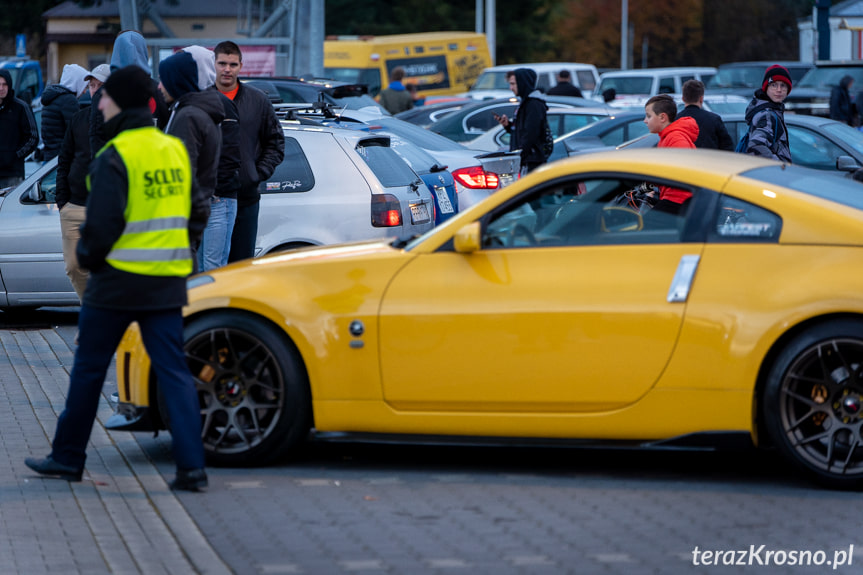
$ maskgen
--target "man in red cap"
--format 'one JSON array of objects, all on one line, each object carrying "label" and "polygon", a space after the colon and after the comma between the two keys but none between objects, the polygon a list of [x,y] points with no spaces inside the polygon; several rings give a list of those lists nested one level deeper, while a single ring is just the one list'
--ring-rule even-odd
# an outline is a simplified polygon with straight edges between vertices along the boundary
[{"label": "man in red cap", "polygon": [[781,65],[771,65],[765,72],[761,89],[756,90],[745,114],[745,118],[749,126],[749,138],[746,153],[771,158],[786,163],[792,163],[788,134],[784,119],[784,102],[793,87],[789,71]]}]

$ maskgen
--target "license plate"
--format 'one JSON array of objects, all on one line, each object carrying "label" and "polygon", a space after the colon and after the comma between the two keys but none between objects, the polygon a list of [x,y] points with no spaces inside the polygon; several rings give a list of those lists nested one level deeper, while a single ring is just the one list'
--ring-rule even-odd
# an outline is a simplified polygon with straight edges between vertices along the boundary
[{"label": "license plate", "polygon": [[411,224],[419,224],[428,222],[430,219],[429,212],[426,204],[410,204],[411,216]]},{"label": "license plate", "polygon": [[499,187],[502,188],[512,183],[513,179],[513,174],[499,174]]},{"label": "license plate", "polygon": [[440,210],[441,212],[446,214],[453,213],[453,207],[450,201],[447,191],[444,187],[435,187],[435,192]]}]

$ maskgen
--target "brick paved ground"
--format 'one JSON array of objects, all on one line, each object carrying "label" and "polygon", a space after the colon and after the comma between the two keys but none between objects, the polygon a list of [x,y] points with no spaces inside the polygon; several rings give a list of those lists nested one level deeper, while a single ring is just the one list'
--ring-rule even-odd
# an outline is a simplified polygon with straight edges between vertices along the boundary
[{"label": "brick paved ground", "polygon": [[[66,389],[74,326],[51,329],[0,331],[0,566],[0,574],[99,573],[378,574],[492,575],[758,573],[772,574],[863,573],[863,536],[859,535],[859,494],[819,490],[793,474],[773,453],[664,453],[603,450],[313,444],[294,461],[260,469],[209,469],[211,488],[207,494],[171,494],[164,481],[173,475],[169,435],[110,433],[96,426],[84,481],[80,485],[38,478],[23,465],[24,456],[45,454]],[[767,550],[824,550],[828,556],[853,544],[856,552],[852,565],[834,570],[829,566],[692,566],[692,549],[743,550],[764,544]],[[107,397],[99,409],[100,422],[111,414]]]}]

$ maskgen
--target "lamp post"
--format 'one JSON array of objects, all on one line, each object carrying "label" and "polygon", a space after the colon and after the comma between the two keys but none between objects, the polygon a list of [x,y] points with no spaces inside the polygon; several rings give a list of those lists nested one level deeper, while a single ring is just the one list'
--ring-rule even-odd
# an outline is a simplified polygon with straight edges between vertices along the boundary
[{"label": "lamp post", "polygon": [[629,29],[628,20],[628,0],[621,0],[621,47],[620,58],[621,62],[620,67],[623,70],[628,69],[628,27]]}]

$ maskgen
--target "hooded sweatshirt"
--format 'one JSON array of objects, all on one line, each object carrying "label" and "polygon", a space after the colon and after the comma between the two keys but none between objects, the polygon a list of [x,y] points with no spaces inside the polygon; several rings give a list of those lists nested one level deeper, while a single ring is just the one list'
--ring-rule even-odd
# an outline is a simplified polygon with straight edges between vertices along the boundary
[{"label": "hooded sweatshirt", "polygon": [[537,78],[536,72],[528,68],[519,68],[514,71],[518,94],[521,99],[520,104],[516,111],[511,133],[510,150],[521,150],[521,166],[529,168],[545,163],[546,159],[542,152],[542,145],[545,135],[545,127],[547,123],[547,105],[540,97],[540,92],[535,89]]},{"label": "hooded sweatshirt", "polygon": [[10,71],[0,68],[0,77],[4,78],[8,87],[8,92],[6,98],[0,100],[0,157],[0,178],[24,177],[25,173],[24,161],[27,156],[35,150],[39,140],[39,132],[30,105],[15,97]]},{"label": "hooded sweatshirt", "polygon": [[[211,90],[199,90],[199,70],[198,59],[202,60],[200,66],[206,66],[207,55],[198,52],[179,51],[161,62],[159,68],[162,85],[175,101],[170,106],[171,114],[165,130],[167,134],[172,135],[183,141],[189,154],[192,171],[198,183],[198,197],[193,198],[193,202],[205,202],[208,210],[210,200],[215,191],[221,147],[221,135],[219,125],[225,117],[224,106],[219,95]],[[193,229],[193,240],[197,241],[204,228]]]},{"label": "hooded sweatshirt", "polygon": [[757,89],[745,113],[745,119],[749,127],[749,139],[746,153],[773,159],[790,164],[792,161],[787,130],[784,119],[784,103],[777,103],[771,100],[763,90]]},{"label": "hooded sweatshirt", "polygon": [[89,72],[78,64],[64,65],[59,85],[53,84],[45,89],[41,100],[43,105],[41,129],[42,133],[43,147],[41,159],[47,161],[58,155],[65,135],[72,118],[80,109],[78,98],[88,83],[83,79]]},{"label": "hooded sweatshirt", "polygon": [[849,75],[846,75],[840,80],[839,85],[832,88],[831,93],[829,110],[831,119],[839,121],[851,125],[853,121],[854,114],[849,91],[854,79]]},{"label": "hooded sweatshirt", "polygon": [[[694,142],[698,138],[699,128],[697,123],[692,117],[681,117],[671,123],[659,133],[660,139],[657,147],[664,148],[668,147],[673,148],[696,148]],[[692,193],[688,191],[664,186],[659,186],[660,196],[660,200],[667,200],[679,204],[681,204],[692,196]]]},{"label": "hooded sweatshirt", "polygon": [[[129,30],[120,33],[115,39],[112,52],[110,67],[112,72],[130,65],[137,65],[150,74],[146,41],[138,31]],[[102,113],[97,109],[102,93],[101,87],[92,97],[90,128],[90,136],[91,152],[94,156],[107,141],[103,129],[104,121]],[[164,130],[170,114],[161,92],[156,88],[155,98],[151,100],[149,108],[154,119],[155,125]],[[157,82],[153,80],[155,90]]]}]

